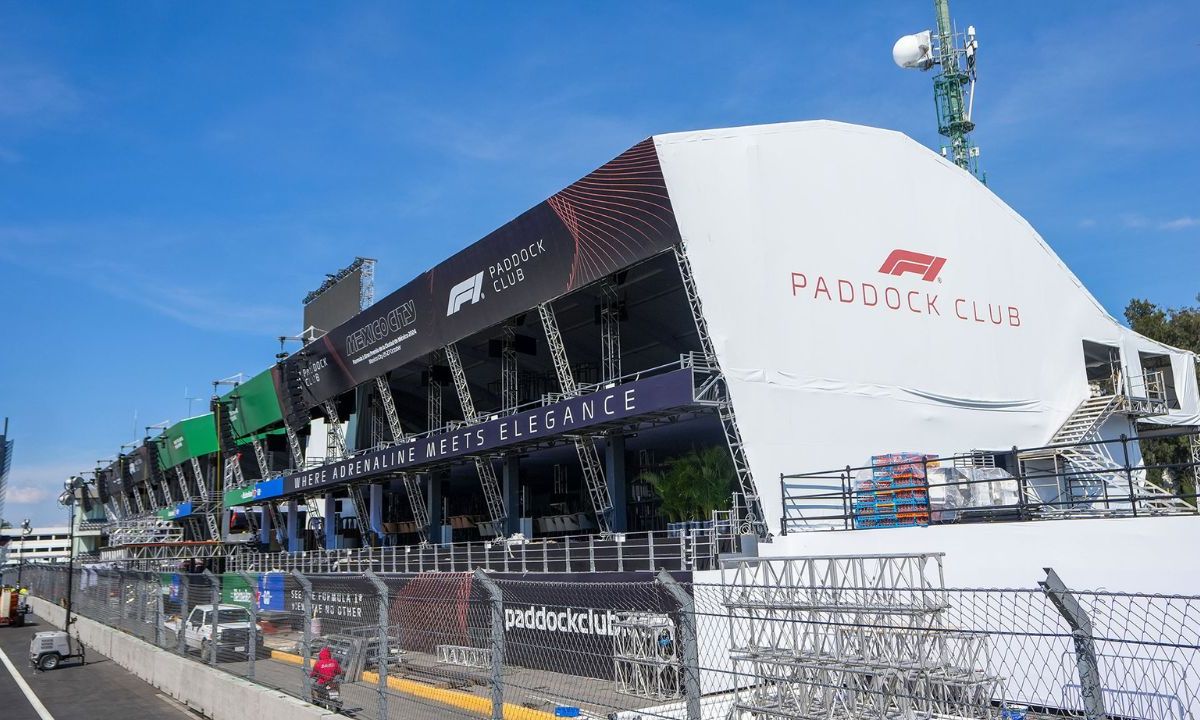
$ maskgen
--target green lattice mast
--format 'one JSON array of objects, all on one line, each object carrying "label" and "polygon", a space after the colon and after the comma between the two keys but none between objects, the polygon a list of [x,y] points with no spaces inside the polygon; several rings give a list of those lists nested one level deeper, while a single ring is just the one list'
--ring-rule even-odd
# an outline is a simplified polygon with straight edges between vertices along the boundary
[{"label": "green lattice mast", "polygon": [[929,31],[903,37],[896,44],[893,50],[894,59],[901,67],[924,70],[936,69],[934,80],[934,90],[939,132],[949,143],[941,148],[942,155],[981,180],[987,180],[978,167],[979,148],[971,141],[970,133],[976,128],[972,118],[975,72],[975,54],[978,47],[973,26],[968,26],[966,33],[957,33],[951,20],[948,0],[934,0],[937,24],[936,33]]}]

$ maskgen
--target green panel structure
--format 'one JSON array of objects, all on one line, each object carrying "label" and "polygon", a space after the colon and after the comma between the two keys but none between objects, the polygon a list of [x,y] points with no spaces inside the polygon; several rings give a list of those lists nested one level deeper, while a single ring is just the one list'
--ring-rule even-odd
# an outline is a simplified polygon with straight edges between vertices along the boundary
[{"label": "green panel structure", "polygon": [[243,438],[275,425],[282,423],[283,417],[271,371],[268,369],[238,386],[220,399],[230,404],[229,420],[236,437]]},{"label": "green panel structure", "polygon": [[193,458],[201,457],[217,452],[217,438],[213,413],[203,415],[183,420],[166,429],[159,441],[159,465],[162,470],[170,469]]}]

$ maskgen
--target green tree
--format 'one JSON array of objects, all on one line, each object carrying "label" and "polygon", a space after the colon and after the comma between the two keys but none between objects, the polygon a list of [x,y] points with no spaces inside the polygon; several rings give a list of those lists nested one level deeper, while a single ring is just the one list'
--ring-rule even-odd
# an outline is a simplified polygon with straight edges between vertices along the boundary
[{"label": "green tree", "polygon": [[642,473],[642,479],[650,484],[662,500],[661,511],[670,521],[705,520],[711,518],[712,511],[728,506],[736,479],[736,472],[728,450],[723,446],[712,446],[699,450],[693,448],[690,452],[667,461],[665,469],[661,471],[649,471]]},{"label": "green tree", "polygon": [[[1200,354],[1200,306],[1173,308],[1161,308],[1148,300],[1132,299],[1123,313],[1131,328],[1142,335],[1163,343]],[[1173,489],[1177,493],[1190,496],[1196,493],[1193,471],[1187,466],[1191,461],[1189,439],[1185,437],[1169,437],[1143,440],[1141,444],[1144,459],[1147,465],[1174,465],[1178,468],[1171,473]],[[1162,470],[1152,470],[1148,472],[1150,481],[1162,483]],[[1200,382],[1200,369],[1196,370]],[[1200,295],[1196,299],[1200,304]]]}]

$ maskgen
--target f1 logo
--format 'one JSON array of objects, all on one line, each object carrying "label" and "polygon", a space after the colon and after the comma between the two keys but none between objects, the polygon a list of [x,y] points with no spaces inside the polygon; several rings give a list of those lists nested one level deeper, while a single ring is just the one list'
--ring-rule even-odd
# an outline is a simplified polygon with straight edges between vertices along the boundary
[{"label": "f1 logo", "polygon": [[894,249],[879,269],[880,273],[896,276],[900,276],[906,273],[912,273],[920,275],[922,280],[930,282],[935,280],[946,262],[946,258],[900,249]]},{"label": "f1 logo", "polygon": [[460,310],[463,305],[478,302],[482,297],[482,288],[483,271],[457,284],[450,290],[446,316],[452,315]]}]

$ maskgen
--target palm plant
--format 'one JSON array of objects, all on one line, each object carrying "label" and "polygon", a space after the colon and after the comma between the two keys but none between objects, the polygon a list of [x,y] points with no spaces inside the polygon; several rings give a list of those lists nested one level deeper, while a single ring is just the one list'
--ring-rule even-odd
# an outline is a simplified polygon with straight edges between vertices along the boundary
[{"label": "palm plant", "polygon": [[645,471],[640,477],[653,487],[657,495],[662,499],[661,510],[670,521],[680,521],[710,518],[713,510],[727,506],[733,490],[736,474],[732,460],[726,448],[722,446],[711,446],[700,450],[694,448],[686,454],[668,460],[663,471]]}]

